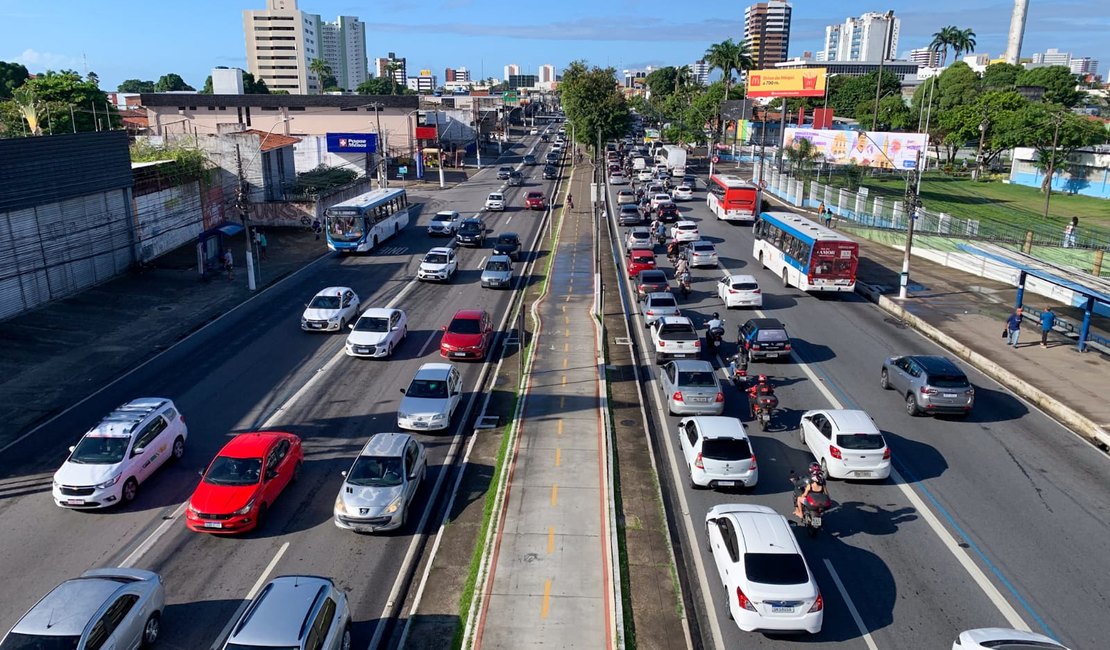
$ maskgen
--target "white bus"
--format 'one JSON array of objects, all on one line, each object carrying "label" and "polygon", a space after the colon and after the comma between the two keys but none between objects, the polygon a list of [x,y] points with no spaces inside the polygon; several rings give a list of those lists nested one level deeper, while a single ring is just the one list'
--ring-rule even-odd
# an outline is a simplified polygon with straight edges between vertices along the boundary
[{"label": "white bus", "polygon": [[793,286],[805,291],[854,292],[859,254],[858,244],[835,231],[794,213],[776,211],[761,213],[753,228],[754,240],[753,255],[759,264],[782,279],[784,286]]},{"label": "white bus", "polygon": [[367,252],[373,249],[381,242],[397,233],[409,224],[409,212],[407,195],[404,189],[377,189],[332,206],[325,211],[327,243],[329,249],[338,252]]}]

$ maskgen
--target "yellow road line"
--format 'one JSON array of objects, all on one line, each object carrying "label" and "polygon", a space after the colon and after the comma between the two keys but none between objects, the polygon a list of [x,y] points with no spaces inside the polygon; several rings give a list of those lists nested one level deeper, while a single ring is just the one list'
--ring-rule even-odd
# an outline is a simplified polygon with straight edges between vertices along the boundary
[{"label": "yellow road line", "polygon": [[563,430],[564,422],[561,418],[557,422],[557,435],[561,436],[563,434]]},{"label": "yellow road line", "polygon": [[566,369],[568,368],[568,358],[564,358],[563,361],[563,368]]},{"label": "yellow road line", "polygon": [[565,374],[563,374],[561,380],[561,384],[565,386],[567,383],[567,378]]},{"label": "yellow road line", "polygon": [[548,534],[547,552],[550,554],[553,553],[555,544],[555,527],[549,527]]},{"label": "yellow road line", "polygon": [[569,343],[564,343],[564,352],[569,352]]},{"label": "yellow road line", "polygon": [[560,448],[556,448],[555,453],[555,466],[557,467],[561,466],[561,450]]},{"label": "yellow road line", "polygon": [[[561,410],[565,408],[565,395],[561,396],[560,397],[560,408]],[[560,420],[560,424],[561,426],[561,422]]]},{"label": "yellow road line", "polygon": [[557,499],[558,487],[557,483],[553,484],[551,494],[551,504],[553,507],[557,505]]},{"label": "yellow road line", "polygon": [[548,616],[550,605],[551,579],[545,580],[544,592],[541,609],[541,614],[540,612],[541,619],[546,619]]}]

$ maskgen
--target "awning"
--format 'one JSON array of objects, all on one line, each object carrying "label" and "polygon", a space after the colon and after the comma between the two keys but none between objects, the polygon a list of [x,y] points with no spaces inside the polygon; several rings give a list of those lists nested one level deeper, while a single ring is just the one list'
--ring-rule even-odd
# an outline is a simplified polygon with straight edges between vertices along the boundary
[{"label": "awning", "polygon": [[243,231],[243,226],[236,224],[226,224],[221,226],[216,229],[222,234],[229,237],[237,235]]}]

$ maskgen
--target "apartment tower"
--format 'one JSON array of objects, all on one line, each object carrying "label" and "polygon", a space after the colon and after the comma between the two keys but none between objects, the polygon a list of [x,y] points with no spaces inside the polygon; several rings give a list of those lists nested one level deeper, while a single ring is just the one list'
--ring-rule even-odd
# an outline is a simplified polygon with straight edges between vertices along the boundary
[{"label": "apartment tower", "polygon": [[368,61],[366,51],[366,33],[365,24],[356,17],[341,16],[333,23],[323,22],[320,26],[321,57],[328,64],[340,88],[346,90],[353,91],[369,78]]},{"label": "apartment tower", "polygon": [[310,62],[320,56],[320,42],[321,22],[319,16],[298,10],[296,0],[267,0],[267,8],[263,10],[245,10],[243,16],[248,68],[255,78],[263,80],[271,90],[283,90],[293,94],[316,94],[321,91],[318,81],[309,69]]},{"label": "apartment tower", "polygon": [[[859,17],[848,17],[843,24],[827,26],[824,46],[821,61],[855,61],[860,62],[886,60],[894,60],[896,56],[900,26],[900,19],[877,13],[866,13]],[[889,37],[889,47],[886,46]]]},{"label": "apartment tower", "polygon": [[791,4],[783,1],[759,2],[745,9],[745,31],[744,38],[750,49],[755,69],[773,68],[775,64],[787,60],[789,45],[791,14]]},{"label": "apartment tower", "polygon": [[394,52],[389,52],[387,57],[375,59],[374,70],[377,77],[382,78],[389,78],[390,74],[389,69],[390,64],[394,64],[395,68],[392,74],[395,81],[401,86],[405,86],[408,79],[406,59],[403,57],[397,58]]}]

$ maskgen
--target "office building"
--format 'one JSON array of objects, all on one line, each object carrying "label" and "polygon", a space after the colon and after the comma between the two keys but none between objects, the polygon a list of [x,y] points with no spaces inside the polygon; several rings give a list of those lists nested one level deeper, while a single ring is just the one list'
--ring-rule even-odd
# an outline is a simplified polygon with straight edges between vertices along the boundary
[{"label": "office building", "polygon": [[695,83],[706,87],[709,83],[710,67],[704,60],[699,60],[690,65],[692,79]]},{"label": "office building", "polygon": [[509,89],[530,88],[535,88],[538,84],[538,79],[537,75],[519,74],[513,74],[508,77],[507,81]]},{"label": "office building", "polygon": [[376,58],[374,66],[375,75],[380,78],[389,78],[391,63],[394,67],[393,76],[397,83],[403,85],[407,83],[407,70],[406,59],[403,57],[398,58],[394,52],[389,52],[387,57],[381,58]]},{"label": "office building", "polygon": [[451,82],[466,83],[471,81],[470,71],[466,67],[452,68],[445,68],[445,82]]},{"label": "office building", "polygon": [[503,79],[508,80],[511,76],[520,74],[520,66],[517,64],[509,64],[504,66],[504,70]]},{"label": "office building", "polygon": [[550,84],[556,82],[556,67],[552,64],[544,64],[539,66],[538,75],[539,84]]},{"label": "office building", "polygon": [[968,65],[972,70],[981,75],[991,63],[991,57],[987,54],[970,54],[962,58],[962,61]]},{"label": "office building", "polygon": [[438,81],[435,75],[432,74],[430,70],[425,69],[420,71],[419,76],[406,77],[406,86],[420,94],[432,94],[438,87]]},{"label": "office building", "polygon": [[650,65],[643,69],[627,69],[623,70],[623,84],[625,88],[639,88],[646,87],[646,77],[656,69]]},{"label": "office building", "polygon": [[[774,65],[775,69],[796,69],[825,68],[828,75],[845,76],[864,76],[878,71],[879,61],[846,62],[836,61],[822,62],[796,58]],[[913,61],[892,60],[883,62],[883,71],[897,76],[902,83],[913,83],[918,79],[919,65]]]},{"label": "office building", "polygon": [[910,51],[908,56],[909,60],[914,62],[923,67],[930,68],[935,68],[939,66],[940,60],[940,52],[927,48],[917,48]]},{"label": "office building", "polygon": [[897,49],[900,25],[900,19],[885,14],[873,13],[866,13],[857,18],[848,17],[843,24],[826,26],[824,47],[821,52],[823,56],[820,60],[829,61],[878,61],[881,57],[885,60],[894,60]]},{"label": "office building", "polygon": [[1098,76],[1098,70],[1099,61],[1089,57],[1073,57],[1070,62],[1069,68],[1073,74],[1085,76],[1091,75]]},{"label": "office building", "polygon": [[788,54],[791,17],[791,6],[788,2],[778,1],[756,3],[745,10],[745,29],[744,38],[750,49],[755,69],[771,68],[776,64],[786,60]]},{"label": "office building", "polygon": [[319,16],[298,10],[296,0],[267,0],[267,8],[263,10],[244,10],[243,15],[248,69],[256,78],[264,81],[270,90],[283,90],[293,94],[317,94],[321,92],[318,81],[309,68],[310,63],[320,56],[321,21]]},{"label": "office building", "polygon": [[1046,52],[1032,54],[1032,62],[1033,66],[1047,66],[1060,65],[1070,67],[1072,57],[1070,53],[1066,52],[1061,52],[1055,48],[1049,48]]},{"label": "office building", "polygon": [[353,91],[369,78],[368,61],[366,51],[366,32],[365,23],[355,17],[341,15],[334,23],[324,22],[320,24],[320,56],[329,66],[339,88],[346,90]]}]

